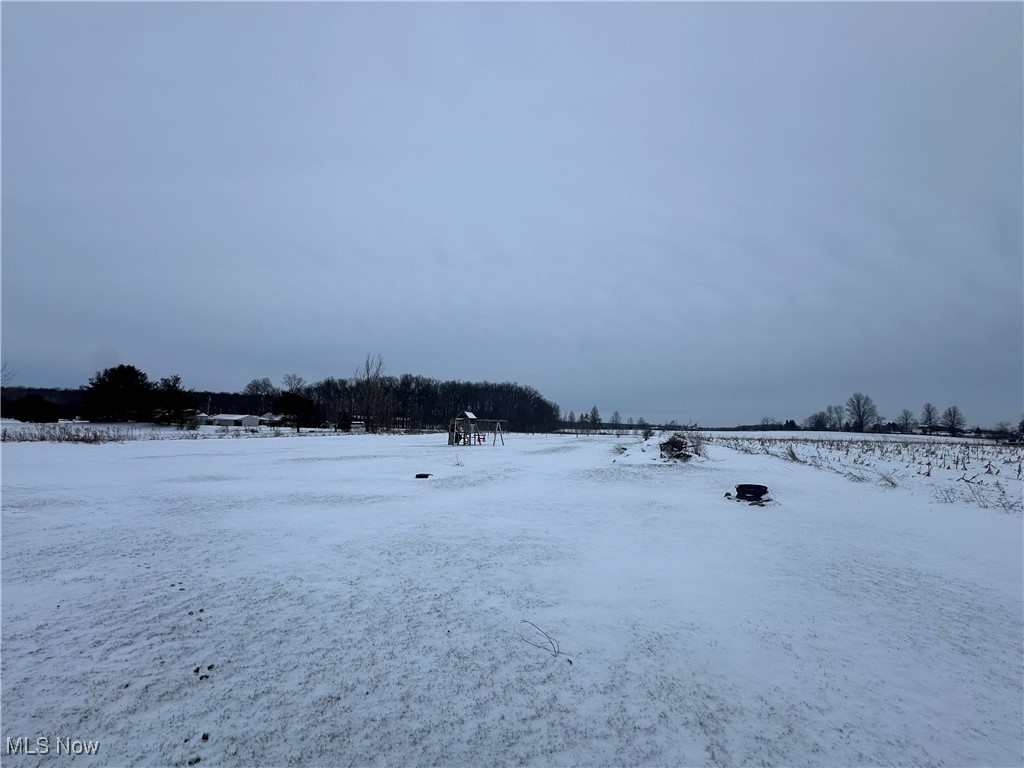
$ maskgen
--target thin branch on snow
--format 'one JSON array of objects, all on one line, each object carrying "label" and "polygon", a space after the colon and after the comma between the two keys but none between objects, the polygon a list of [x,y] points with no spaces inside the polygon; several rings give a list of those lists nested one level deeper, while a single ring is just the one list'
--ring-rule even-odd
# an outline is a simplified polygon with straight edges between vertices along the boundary
[{"label": "thin branch on snow", "polygon": [[561,655],[568,656],[577,654],[571,654],[561,651],[558,641],[532,622],[525,620],[521,622],[529,624],[543,635],[547,642],[543,644],[533,642],[524,637],[520,637],[520,639],[532,646],[551,653],[555,657]]}]

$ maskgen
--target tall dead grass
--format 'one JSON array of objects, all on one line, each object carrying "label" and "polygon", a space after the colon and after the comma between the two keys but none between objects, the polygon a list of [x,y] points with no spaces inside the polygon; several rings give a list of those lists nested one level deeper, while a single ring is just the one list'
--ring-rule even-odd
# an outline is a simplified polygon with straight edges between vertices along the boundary
[{"label": "tall dead grass", "polygon": [[0,432],[0,442],[44,442],[90,444],[101,444],[115,442],[123,442],[146,439],[139,429],[128,427],[99,427],[57,423],[59,424],[35,424],[22,427],[4,427]]}]

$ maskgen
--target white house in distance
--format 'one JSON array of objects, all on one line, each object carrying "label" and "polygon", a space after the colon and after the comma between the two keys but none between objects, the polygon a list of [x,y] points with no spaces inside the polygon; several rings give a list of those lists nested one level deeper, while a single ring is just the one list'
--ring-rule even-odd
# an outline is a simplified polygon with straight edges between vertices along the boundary
[{"label": "white house in distance", "polygon": [[213,426],[240,427],[259,427],[259,417],[254,415],[230,414],[218,414],[210,417],[209,423]]}]

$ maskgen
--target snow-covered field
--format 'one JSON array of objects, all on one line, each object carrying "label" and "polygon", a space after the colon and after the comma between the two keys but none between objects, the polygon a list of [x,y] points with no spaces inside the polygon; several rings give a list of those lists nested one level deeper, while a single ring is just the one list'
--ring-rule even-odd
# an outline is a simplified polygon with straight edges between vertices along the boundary
[{"label": "snow-covered field", "polygon": [[[935,483],[965,483],[888,453],[869,467],[852,463],[859,451],[806,447],[787,459],[785,446],[715,442],[704,457],[682,464],[658,461],[657,438],[643,445],[634,438],[510,435],[505,446],[447,447],[443,435],[154,440],[96,445],[4,442],[2,450],[2,745],[4,766],[55,765],[58,751],[98,741],[98,754],[73,758],[83,765],[935,765],[1018,766],[1023,763],[1024,573],[1021,512],[935,491]],[[764,508],[723,498],[738,483],[765,483],[775,501]],[[1017,465],[998,465],[1010,500],[1021,497]]]}]

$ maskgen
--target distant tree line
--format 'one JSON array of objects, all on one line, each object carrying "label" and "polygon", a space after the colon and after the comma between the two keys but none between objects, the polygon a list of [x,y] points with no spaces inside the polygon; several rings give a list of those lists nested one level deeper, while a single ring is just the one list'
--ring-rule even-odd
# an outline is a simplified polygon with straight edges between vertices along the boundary
[{"label": "distant tree line", "polygon": [[[967,419],[957,405],[950,405],[941,412],[930,402],[923,404],[919,418],[909,409],[903,409],[895,420],[888,420],[879,413],[871,397],[857,391],[847,401],[845,406],[833,405],[806,418],[803,423],[804,429],[819,431],[878,432],[909,434],[917,433],[930,434],[941,431],[959,437],[967,432]],[[1013,436],[1015,431],[1009,422],[1003,421],[987,432],[992,436],[1005,439]],[[1024,417],[1016,430],[1017,434],[1024,434]],[[982,430],[976,427],[973,433],[980,434]]]},{"label": "distant tree line", "polygon": [[818,431],[891,433],[904,434],[933,434],[941,432],[956,436],[969,434],[1000,439],[1024,438],[1024,416],[1016,427],[1007,421],[1002,421],[991,428],[982,430],[979,426],[968,430],[966,417],[958,406],[952,405],[941,411],[930,403],[925,403],[918,417],[910,409],[903,409],[895,420],[889,420],[880,415],[871,397],[857,391],[843,404],[830,405],[806,418],[799,426],[792,418],[784,422],[771,417],[764,417],[759,424],[738,425],[729,429],[741,431],[795,431],[799,430]]},{"label": "distant tree line", "polygon": [[87,385],[77,389],[49,388],[4,387],[0,405],[3,416],[27,422],[45,423],[79,418],[97,422],[147,422],[169,424],[182,422],[186,416],[194,412],[199,402],[199,394],[183,388],[180,376],[175,375],[152,382],[147,374],[130,365],[119,365],[97,373]]},{"label": "distant tree line", "polygon": [[[278,387],[270,378],[253,379],[239,393],[186,390],[178,374],[152,382],[145,372],[126,364],[100,371],[79,389],[12,387],[13,372],[5,370],[0,411],[4,416],[27,422],[55,422],[61,419],[81,418],[97,422],[146,422],[192,426],[196,413],[280,414],[295,428],[325,426],[347,431],[359,420],[367,431],[402,429],[446,429],[451,418],[466,409],[479,417],[505,420],[510,430],[546,432],[560,429],[580,435],[611,431],[619,435],[630,431],[649,437],[655,428],[642,418],[623,422],[618,411],[605,423],[596,407],[562,418],[559,406],[540,395],[534,388],[514,383],[443,381],[406,373],[397,377],[386,375],[382,358],[369,355],[352,376],[344,378],[329,377],[309,385],[299,374],[286,374]],[[968,433],[966,417],[955,404],[941,410],[926,402],[917,416],[906,408],[891,422],[880,415],[871,397],[857,391],[842,405],[830,405],[803,420],[802,425],[765,416],[759,424],[737,425],[736,430],[882,432],[931,434],[940,431],[956,436]],[[1004,421],[985,431],[975,427],[971,433],[1005,439],[1016,436],[1024,439],[1024,416],[1016,427]],[[681,427],[673,420],[660,429],[696,429],[696,425]]]},{"label": "distant tree line", "polygon": [[147,422],[187,426],[198,410],[206,413],[281,414],[295,427],[324,427],[350,430],[354,421],[362,421],[367,431],[402,429],[446,429],[450,418],[467,409],[482,418],[503,419],[508,429],[522,431],[555,431],[562,424],[559,406],[543,397],[535,388],[514,383],[443,381],[410,374],[386,376],[381,356],[368,358],[355,375],[345,378],[329,377],[309,385],[297,373],[284,376],[279,387],[268,378],[254,379],[237,393],[186,390],[177,374],[154,382],[144,372],[128,364],[100,371],[78,390],[5,387],[1,407],[3,415],[24,421],[45,422],[78,417],[97,422]]},{"label": "distant tree line", "polygon": [[[592,406],[589,412],[583,410],[577,417],[574,411],[570,411],[563,421],[561,429],[566,432],[577,435],[590,435],[611,432],[618,436],[629,433],[641,435],[645,440],[653,434],[655,427],[647,422],[642,416],[637,419],[630,417],[624,423],[619,412],[614,411],[609,422],[602,421],[599,411],[596,406]],[[674,420],[658,427],[663,430],[677,430],[691,428],[681,426]]]}]

